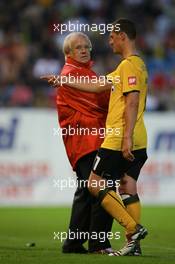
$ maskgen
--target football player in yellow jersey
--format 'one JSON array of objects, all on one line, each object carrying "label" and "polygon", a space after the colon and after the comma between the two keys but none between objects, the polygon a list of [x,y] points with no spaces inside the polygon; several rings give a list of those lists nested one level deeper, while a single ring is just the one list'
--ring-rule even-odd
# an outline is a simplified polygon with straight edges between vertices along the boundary
[{"label": "football player in yellow jersey", "polygon": [[[99,201],[104,209],[116,219],[121,225],[125,227],[127,240],[127,244],[120,250],[112,254],[116,256],[125,255],[140,255],[140,251],[139,240],[144,238],[147,234],[147,229],[140,225],[140,204],[137,192],[136,183],[141,169],[147,158],[146,148],[147,142],[146,130],[144,125],[143,116],[145,107],[147,88],[147,72],[144,63],[137,53],[135,47],[136,31],[134,23],[127,19],[120,19],[113,23],[113,30],[110,34],[109,42],[112,48],[114,53],[121,55],[123,59],[115,71],[107,76],[113,83],[111,91],[108,114],[106,124],[106,135],[103,143],[96,156],[88,184],[89,190],[94,196],[98,197]],[[99,83],[69,83],[69,85],[80,90],[98,92],[106,89],[110,89],[111,85],[107,83],[103,86]],[[120,192],[121,196],[115,192],[115,184],[117,179],[121,180]],[[106,184],[105,189],[101,187],[104,180],[106,180]],[[109,182],[112,178],[114,185],[112,188]],[[55,81],[59,82],[58,77]],[[118,24],[120,29],[118,31]]]},{"label": "football player in yellow jersey", "polygon": [[[110,149],[116,151],[122,151],[122,155],[126,159],[123,161],[124,175],[121,179],[120,192],[123,202],[127,210],[137,223],[140,223],[140,217],[141,211],[139,198],[137,192],[137,188],[136,183],[141,169],[147,158],[146,148],[147,146],[147,135],[143,117],[145,108],[147,89],[147,83],[148,77],[146,68],[144,62],[138,55],[135,49],[136,30],[132,22],[123,19],[116,22],[114,25],[118,23],[120,24],[120,32],[116,33],[115,31],[111,32],[109,42],[114,52],[122,55],[123,59],[115,71],[107,76],[114,80],[116,77],[120,76],[120,83],[116,84],[113,81],[113,88],[111,92],[108,114],[106,124],[107,131],[112,128],[114,133],[107,134],[101,147],[105,149]],[[134,255],[141,255],[141,248],[138,242],[131,254]],[[117,137],[115,131],[120,132]]]},{"label": "football player in yellow jersey", "polygon": [[[130,252],[126,253],[132,239],[132,232],[127,225],[133,222],[126,213],[127,211],[139,228],[140,218],[140,203],[137,191],[136,183],[141,169],[147,158],[146,148],[147,146],[147,136],[143,118],[145,107],[147,88],[147,71],[144,62],[137,54],[135,45],[136,31],[134,23],[126,19],[121,19],[113,23],[114,29],[110,34],[109,44],[112,46],[113,52],[121,55],[123,59],[115,71],[107,76],[113,81],[113,87],[111,91],[107,120],[106,121],[106,135],[103,143],[97,154],[89,181],[89,189],[92,194],[98,196],[101,201],[101,205],[116,219],[126,228],[127,232],[128,244],[118,253],[124,255],[130,254],[135,255],[142,254],[138,240]],[[114,191],[109,188],[102,190],[93,187],[93,182],[102,180],[98,176],[108,179],[121,179],[120,193],[122,200]],[[125,212],[119,208],[122,201],[126,208]],[[119,24],[120,30],[115,32],[116,25]],[[120,82],[115,83],[115,79],[119,77]],[[146,229],[142,227],[143,233],[147,233]]]}]

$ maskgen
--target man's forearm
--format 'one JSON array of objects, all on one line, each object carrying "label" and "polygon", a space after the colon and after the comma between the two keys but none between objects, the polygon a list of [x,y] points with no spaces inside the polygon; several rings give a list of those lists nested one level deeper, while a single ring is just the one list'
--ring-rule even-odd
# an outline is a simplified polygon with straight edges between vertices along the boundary
[{"label": "man's forearm", "polygon": [[77,82],[79,81],[72,82],[68,82],[68,81],[65,83],[63,84],[66,84],[71,87],[82,91],[91,92],[99,93],[104,91],[112,89],[111,88],[112,84],[108,83],[107,82],[102,85],[99,80],[95,83],[91,82],[92,81],[86,82]]},{"label": "man's forearm", "polygon": [[98,80],[96,80],[95,84],[91,79],[88,81],[81,82],[81,81],[77,79],[72,82],[67,76],[57,75],[59,76],[53,75],[43,75],[45,76],[41,76],[40,79],[49,81],[48,82],[48,83],[56,87],[59,86],[66,85],[71,87],[82,91],[99,93],[105,91],[110,90],[112,86],[112,82],[106,81],[108,80],[103,81],[103,83]]},{"label": "man's forearm", "polygon": [[128,94],[125,99],[126,99],[126,103],[124,115],[125,122],[124,135],[125,138],[128,138],[133,136],[133,133],[137,118],[138,109],[139,103],[139,94],[137,93],[131,94],[133,93],[129,94]]}]

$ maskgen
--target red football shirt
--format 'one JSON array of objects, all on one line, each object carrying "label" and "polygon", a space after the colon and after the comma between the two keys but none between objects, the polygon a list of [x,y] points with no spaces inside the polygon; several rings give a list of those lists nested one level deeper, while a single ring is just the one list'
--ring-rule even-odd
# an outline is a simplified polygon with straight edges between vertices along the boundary
[{"label": "red football shirt", "polygon": [[[68,157],[71,164],[74,170],[76,166],[76,162],[83,156],[89,153],[98,149],[103,141],[104,135],[102,135],[103,130],[99,128],[105,128],[105,123],[107,114],[109,98],[109,91],[96,94],[96,93],[83,92],[65,85],[58,88],[57,95],[57,105],[59,124],[62,129],[63,139]],[[91,68],[92,62],[84,63],[80,63],[72,59],[68,58],[61,72],[61,76],[89,76],[89,79],[97,75]]]}]

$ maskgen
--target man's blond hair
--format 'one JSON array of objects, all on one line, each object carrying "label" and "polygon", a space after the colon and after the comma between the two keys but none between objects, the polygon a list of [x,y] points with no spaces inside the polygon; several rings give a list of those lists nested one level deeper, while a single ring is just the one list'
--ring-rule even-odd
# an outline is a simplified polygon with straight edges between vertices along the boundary
[{"label": "man's blond hair", "polygon": [[63,52],[65,55],[65,56],[69,54],[72,48],[72,41],[76,39],[78,37],[82,37],[86,39],[90,48],[92,48],[92,45],[90,40],[88,36],[85,34],[81,32],[73,32],[71,33],[65,37],[63,45]]}]

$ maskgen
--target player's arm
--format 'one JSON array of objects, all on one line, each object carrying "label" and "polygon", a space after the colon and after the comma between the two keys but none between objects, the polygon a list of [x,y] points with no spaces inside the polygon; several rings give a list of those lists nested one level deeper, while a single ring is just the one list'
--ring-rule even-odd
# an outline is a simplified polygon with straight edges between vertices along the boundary
[{"label": "player's arm", "polygon": [[68,78],[64,78],[64,83],[63,80],[63,76],[47,75],[45,76],[41,76],[40,78],[44,80],[47,80],[49,84],[53,85],[54,86],[59,86],[64,84],[76,89],[80,90],[82,91],[99,93],[108,90],[110,90],[112,86],[112,82],[111,82],[107,80],[103,81],[103,83],[98,80],[97,79],[95,83],[94,84],[90,78],[89,81],[80,82],[77,80],[76,80],[73,82],[69,82]]},{"label": "player's arm", "polygon": [[140,83],[140,79],[138,71],[136,69],[135,64],[134,64],[129,61],[125,61],[121,70],[122,88],[123,93],[125,101],[124,120],[125,125],[124,127],[124,131],[122,145],[122,152],[125,159],[132,161],[134,160],[134,156],[132,152],[133,146],[133,134],[137,118],[139,104],[140,90],[141,88]]},{"label": "player's arm", "polygon": [[71,87],[82,91],[89,92],[93,92],[98,93],[108,90],[110,90],[112,86],[112,83],[111,83],[107,81],[103,82],[103,83],[98,80],[94,83],[90,80],[87,82],[88,81],[81,82],[83,83],[76,81],[72,83],[68,83],[68,81],[66,84]]},{"label": "player's arm", "polygon": [[134,129],[136,123],[138,111],[139,103],[139,91],[131,91],[133,92],[126,93],[125,96],[125,108],[124,115],[125,125],[123,139],[122,148],[123,157],[131,161],[135,158],[134,157],[131,151],[133,142],[132,141]]}]

